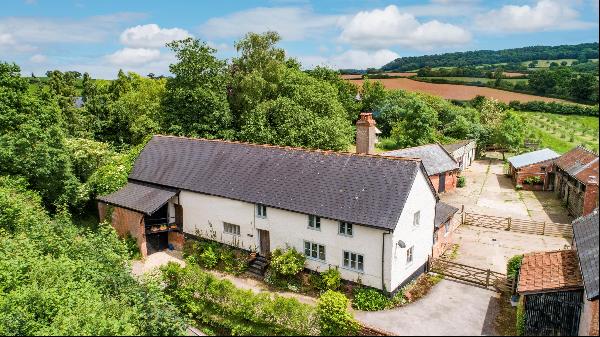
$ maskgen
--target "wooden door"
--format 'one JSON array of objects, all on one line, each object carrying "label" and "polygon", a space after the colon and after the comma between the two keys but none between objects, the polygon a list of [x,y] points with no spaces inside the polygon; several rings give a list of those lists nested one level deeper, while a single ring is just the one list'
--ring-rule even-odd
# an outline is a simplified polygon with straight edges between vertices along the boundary
[{"label": "wooden door", "polygon": [[441,193],[445,192],[446,174],[447,173],[443,173],[439,175],[439,181],[438,192]]},{"label": "wooden door", "polygon": [[182,206],[177,204],[174,205],[175,213],[175,222],[178,226],[182,226],[183,224],[183,213]]},{"label": "wooden door", "polygon": [[258,230],[259,236],[259,241],[260,247],[259,251],[260,255],[264,256],[268,256],[270,252],[270,236],[269,231],[263,230]]}]

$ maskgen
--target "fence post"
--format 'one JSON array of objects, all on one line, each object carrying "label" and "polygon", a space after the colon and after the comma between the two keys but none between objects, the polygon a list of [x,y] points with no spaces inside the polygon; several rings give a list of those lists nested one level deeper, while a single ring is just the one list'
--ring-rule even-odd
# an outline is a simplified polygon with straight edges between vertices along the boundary
[{"label": "fence post", "polygon": [[489,283],[491,270],[489,269],[487,269],[486,280],[486,287],[489,287]]},{"label": "fence post", "polygon": [[540,235],[545,235],[545,231],[546,223],[544,220],[542,228],[542,234]]},{"label": "fence post", "polygon": [[508,219],[508,224],[507,231],[510,231],[511,229],[512,218],[510,216]]}]

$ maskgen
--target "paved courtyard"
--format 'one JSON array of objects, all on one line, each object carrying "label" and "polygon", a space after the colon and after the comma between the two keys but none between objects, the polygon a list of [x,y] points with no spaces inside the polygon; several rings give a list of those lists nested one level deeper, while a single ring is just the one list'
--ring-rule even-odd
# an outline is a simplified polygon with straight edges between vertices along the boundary
[{"label": "paved courtyard", "polygon": [[453,191],[441,194],[441,200],[458,207],[464,205],[466,211],[497,216],[510,216],[515,218],[562,223],[569,223],[573,220],[561,204],[560,200],[555,197],[554,192],[548,191],[537,192],[529,191],[516,191],[510,177],[505,177],[503,164],[500,159],[491,159],[475,160],[463,173],[466,179],[466,187],[458,188]]}]

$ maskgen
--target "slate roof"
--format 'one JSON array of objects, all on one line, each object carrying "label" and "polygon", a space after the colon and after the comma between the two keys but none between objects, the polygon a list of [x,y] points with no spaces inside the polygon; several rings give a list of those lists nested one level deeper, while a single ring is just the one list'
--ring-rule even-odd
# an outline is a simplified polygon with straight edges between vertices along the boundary
[{"label": "slate roof", "polygon": [[587,184],[590,176],[595,176],[597,181],[599,174],[599,164],[598,155],[580,146],[578,146],[556,159],[555,162],[557,166],[582,183]]},{"label": "slate roof", "polygon": [[177,194],[179,190],[170,188],[135,182],[128,182],[123,188],[111,194],[100,197],[97,199],[106,203],[119,206],[146,214],[150,215],[167,203],[169,199]]},{"label": "slate roof", "polygon": [[435,228],[439,228],[442,224],[448,221],[459,209],[453,206],[440,201],[436,203],[435,212],[435,218],[434,225],[435,223]]},{"label": "slate roof", "polygon": [[574,240],[579,260],[580,269],[582,274],[588,300],[592,300],[598,298],[599,292],[599,220],[598,207],[593,212],[586,216],[581,217],[573,221]]},{"label": "slate roof", "polygon": [[425,145],[386,152],[382,153],[382,155],[389,156],[411,158],[418,158],[422,160],[428,176],[430,176],[445,172],[459,169],[459,165],[449,153],[439,144],[428,144]]},{"label": "slate roof", "polygon": [[526,166],[543,162],[555,159],[561,156],[553,150],[546,148],[539,150],[530,152],[508,158],[508,160],[514,168],[520,168]]},{"label": "slate roof", "polygon": [[461,140],[454,143],[446,144],[442,145],[445,150],[450,153],[451,153],[467,145],[472,142],[474,142],[474,140],[466,139],[468,140]]},{"label": "slate roof", "polygon": [[582,289],[582,279],[578,264],[577,255],[574,250],[560,250],[556,251],[530,253],[524,255],[519,275],[518,292],[522,294],[525,293],[537,293]]},{"label": "slate roof", "polygon": [[224,141],[165,136],[154,136],[139,155],[129,176],[130,181],[138,181],[253,203],[258,203],[277,208],[384,229],[394,229],[397,223],[416,176],[423,167],[419,160],[393,158],[376,155],[365,155],[328,151],[321,151]]}]

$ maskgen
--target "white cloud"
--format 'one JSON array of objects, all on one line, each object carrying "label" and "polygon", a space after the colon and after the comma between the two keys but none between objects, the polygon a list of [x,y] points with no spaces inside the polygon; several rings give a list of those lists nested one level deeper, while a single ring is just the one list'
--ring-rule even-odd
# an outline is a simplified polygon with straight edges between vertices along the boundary
[{"label": "white cloud", "polygon": [[394,4],[382,9],[377,9],[370,11],[361,11],[343,23],[343,30],[340,36],[340,41],[352,44],[355,48],[370,49],[382,49],[394,46],[400,46],[423,50],[427,50],[437,47],[457,46],[470,42],[471,34],[466,30],[458,26],[433,20],[421,24],[412,14],[401,12]]},{"label": "white cloud", "polygon": [[4,52],[30,52],[37,49],[36,47],[23,43],[18,43],[12,34],[8,33],[2,33],[0,30],[0,50]]},{"label": "white cloud", "polygon": [[342,53],[330,57],[314,56],[300,56],[299,58],[305,68],[313,68],[314,66],[321,65],[330,67],[336,69],[346,69],[350,68],[357,69],[364,69],[372,67],[378,68],[391,61],[399,57],[398,53],[385,49],[372,52],[361,50],[348,50]]},{"label": "white cloud", "polygon": [[596,24],[589,22],[585,22],[578,20],[579,12],[570,6],[571,3],[562,1],[550,0],[542,0],[537,2],[534,6],[526,5],[521,6],[513,5],[507,5],[500,8],[492,10],[477,16],[475,20],[476,27],[482,30],[488,31],[507,32],[531,32],[590,28]]},{"label": "white cloud", "polygon": [[180,40],[192,36],[189,32],[183,29],[177,28],[161,28],[155,24],[147,24],[145,25],[140,25],[129,28],[122,32],[120,36],[120,42],[124,45],[136,48],[155,48],[164,47],[166,43],[176,40]]},{"label": "white cloud", "polygon": [[156,49],[138,48],[125,48],[120,50],[119,50],[112,54],[105,56],[109,63],[116,65],[138,65],[154,61],[159,60],[161,56],[160,50]]},{"label": "white cloud", "polygon": [[48,59],[45,55],[41,54],[36,54],[32,56],[31,56],[29,60],[34,63],[42,63],[47,61]]},{"label": "white cloud", "polygon": [[254,32],[259,33],[271,30],[277,31],[285,40],[300,40],[310,37],[317,36],[322,33],[324,29],[335,27],[340,17],[331,15],[318,15],[308,8],[287,7],[273,8],[259,7],[251,9],[237,12],[221,17],[212,18],[206,21],[199,29],[202,34],[209,38],[238,38],[249,32]]}]

